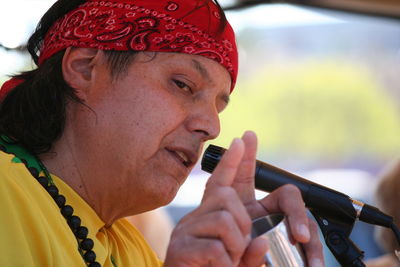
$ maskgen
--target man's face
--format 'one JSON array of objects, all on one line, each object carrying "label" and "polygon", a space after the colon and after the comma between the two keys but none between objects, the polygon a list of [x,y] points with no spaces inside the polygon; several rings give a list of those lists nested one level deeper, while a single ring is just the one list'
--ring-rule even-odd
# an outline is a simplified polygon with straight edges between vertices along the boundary
[{"label": "man's face", "polygon": [[[226,69],[214,61],[204,57],[177,53],[139,53],[136,57],[125,75],[113,80],[105,63],[96,73],[96,83],[88,91],[86,103],[93,111],[86,109],[86,118],[80,123],[84,130],[78,137],[86,141],[84,147],[90,159],[82,159],[93,166],[93,170],[97,170],[99,179],[97,186],[105,186],[127,202],[140,200],[142,205],[165,205],[171,201],[198,159],[204,142],[219,135],[219,114],[228,103],[231,79]],[[100,177],[105,173],[114,174],[106,179]]]}]

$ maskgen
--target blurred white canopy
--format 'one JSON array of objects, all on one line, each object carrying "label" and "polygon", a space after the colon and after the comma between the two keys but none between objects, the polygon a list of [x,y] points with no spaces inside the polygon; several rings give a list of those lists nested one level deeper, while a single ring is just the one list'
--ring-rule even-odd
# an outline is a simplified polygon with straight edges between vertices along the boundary
[{"label": "blurred white canopy", "polygon": [[400,19],[400,0],[220,0],[223,6],[229,9],[234,9],[251,5],[256,5],[266,3],[281,3],[301,5],[315,7],[352,12],[353,13],[367,14],[379,16],[390,17]]},{"label": "blurred white canopy", "polygon": [[[12,49],[25,44],[27,36],[32,32],[37,22],[44,13],[56,0],[15,0],[6,2],[0,12],[0,44],[5,47]],[[318,7],[330,10],[340,10],[355,13],[375,15],[400,19],[400,0],[218,0],[226,10],[239,9],[243,7],[254,6],[262,4],[275,3],[294,4],[298,6],[303,6]],[[277,16],[283,17],[287,19],[294,17],[292,15],[286,16],[282,16],[278,14]],[[266,17],[261,15],[260,22],[262,22],[261,18]],[[272,16],[268,16],[270,22]],[[272,13],[276,14],[276,9]],[[284,14],[288,14],[286,9]]]}]

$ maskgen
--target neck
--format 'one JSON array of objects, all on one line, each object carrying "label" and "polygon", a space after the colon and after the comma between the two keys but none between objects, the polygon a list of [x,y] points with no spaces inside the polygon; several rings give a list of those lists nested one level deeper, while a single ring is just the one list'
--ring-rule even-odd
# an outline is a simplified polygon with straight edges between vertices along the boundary
[{"label": "neck", "polygon": [[[119,212],[119,210],[112,207],[113,203],[111,192],[101,190],[101,184],[97,181],[106,181],[100,178],[106,176],[112,177],[112,174],[108,172],[107,166],[100,164],[97,166],[91,165],[91,157],[85,153],[84,145],[80,144],[72,133],[67,128],[59,141],[55,142],[52,151],[39,156],[43,163],[50,172],[58,177],[71,187],[81,198],[86,201],[108,227],[116,220],[127,215]],[[105,169],[99,170],[98,166],[104,166]]]},{"label": "neck", "polygon": [[[52,151],[39,156],[49,172],[57,176],[67,184],[88,203],[106,225],[110,225],[116,220],[120,218],[141,213],[156,208],[161,205],[156,205],[152,195],[147,194],[142,185],[137,182],[137,177],[140,177],[141,173],[136,173],[134,168],[125,165],[124,161],[119,160],[118,155],[118,147],[111,146],[108,144],[114,140],[114,136],[111,132],[110,136],[102,134],[97,135],[98,124],[96,114],[80,104],[71,103],[67,109],[67,118],[63,133],[60,139],[53,144]],[[109,154],[118,156],[115,158],[110,158]],[[135,188],[135,193],[131,192],[132,188]]]}]

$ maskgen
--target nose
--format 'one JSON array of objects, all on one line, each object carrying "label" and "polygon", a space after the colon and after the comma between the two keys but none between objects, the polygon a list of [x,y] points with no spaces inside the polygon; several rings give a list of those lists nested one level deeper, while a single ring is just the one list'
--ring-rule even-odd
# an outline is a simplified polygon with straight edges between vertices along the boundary
[{"label": "nose", "polygon": [[190,110],[192,111],[188,117],[187,122],[187,127],[189,131],[200,135],[201,138],[204,142],[209,140],[214,139],[219,135],[220,131],[220,123],[219,114],[215,106],[211,104],[207,104],[203,102],[191,107],[193,108]]}]

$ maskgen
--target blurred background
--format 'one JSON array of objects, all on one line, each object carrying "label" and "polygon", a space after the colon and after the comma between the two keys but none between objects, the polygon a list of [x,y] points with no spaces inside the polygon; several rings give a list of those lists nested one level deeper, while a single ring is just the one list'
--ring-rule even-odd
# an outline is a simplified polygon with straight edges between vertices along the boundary
[{"label": "blurred background", "polygon": [[[317,7],[311,0],[309,5],[300,5],[246,1],[240,2],[220,0],[221,4],[227,9],[227,16],[236,32],[240,58],[239,78],[229,106],[221,115],[222,132],[219,138],[211,143],[227,147],[232,139],[241,135],[246,130],[250,129],[256,132],[259,138],[258,159],[262,160],[371,204],[378,176],[387,164],[400,156],[400,16],[396,15],[399,5],[383,9],[373,6],[367,9],[339,5],[344,1],[320,1]],[[13,0],[3,4],[0,14],[0,85],[11,75],[34,67],[24,48],[27,39],[41,16],[55,0]],[[208,174],[203,172],[198,164],[174,201],[166,209],[175,223],[184,215],[197,206],[200,201]],[[382,253],[373,239],[373,227],[362,223],[356,223],[352,235],[353,241],[364,251],[366,259],[378,256]],[[326,249],[327,266],[339,266]],[[327,8],[320,6],[324,2],[329,3]],[[257,192],[261,198],[265,193]]]}]

